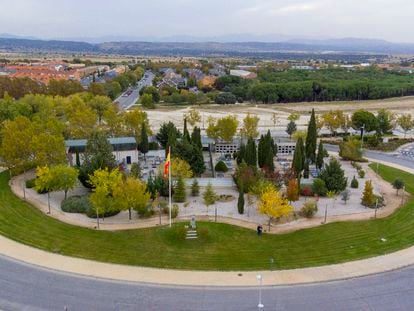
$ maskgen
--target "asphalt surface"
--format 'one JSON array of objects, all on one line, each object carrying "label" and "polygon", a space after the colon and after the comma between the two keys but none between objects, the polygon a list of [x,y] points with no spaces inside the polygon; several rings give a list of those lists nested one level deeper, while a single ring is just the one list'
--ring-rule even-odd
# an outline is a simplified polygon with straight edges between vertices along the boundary
[{"label": "asphalt surface", "polygon": [[[163,287],[144,284],[124,283],[65,274],[25,264],[0,256],[0,310],[101,310],[239,310],[257,310],[259,287],[253,288],[201,288]],[[414,310],[414,266],[401,270],[360,278],[341,281],[299,286],[262,288],[262,301],[266,310],[410,310]],[[387,161],[414,168],[414,163],[391,155],[368,151],[364,154],[369,158]],[[325,146],[330,151],[337,151],[337,146]]]},{"label": "asphalt surface", "polygon": [[[141,284],[122,283],[81,277],[58,273],[16,262],[0,256],[0,310],[89,310],[98,310],[102,311],[111,310],[180,310],[257,310],[259,288],[198,288],[160,287]],[[414,309],[414,267],[373,276],[343,281],[299,286],[262,288],[262,301],[266,310],[410,310]]]},{"label": "asphalt surface", "polygon": [[139,93],[140,91],[143,87],[152,86],[152,83],[155,76],[151,71],[146,71],[143,78],[138,82],[136,87],[132,88],[133,92],[128,96],[123,96],[124,93],[114,101],[118,103],[118,104],[121,109],[126,110],[128,109],[136,103],[140,96]]}]

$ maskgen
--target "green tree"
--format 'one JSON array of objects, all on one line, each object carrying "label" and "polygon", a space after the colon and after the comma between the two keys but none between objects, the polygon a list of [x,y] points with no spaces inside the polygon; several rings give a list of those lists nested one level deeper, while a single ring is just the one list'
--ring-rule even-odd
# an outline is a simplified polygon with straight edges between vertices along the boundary
[{"label": "green tree", "polygon": [[84,160],[80,168],[79,175],[79,179],[85,187],[91,188],[90,177],[96,170],[106,168],[110,170],[114,169],[116,167],[116,163],[115,158],[113,154],[113,149],[107,138],[104,132],[99,131],[95,131],[87,142],[85,149],[84,156]]},{"label": "green tree", "polygon": [[292,165],[292,169],[293,169],[295,173],[297,178],[300,178],[302,172],[304,168],[305,160],[305,156],[303,142],[302,138],[299,138],[299,139],[296,144],[293,160]]},{"label": "green tree", "polygon": [[93,110],[94,110],[98,117],[98,121],[99,125],[101,125],[102,119],[105,112],[105,111],[109,109],[112,104],[112,102],[108,97],[104,96],[94,96],[90,102],[88,102],[88,103]]},{"label": "green tree", "polygon": [[137,179],[141,179],[142,177],[142,169],[139,163],[139,162],[137,163],[132,163],[131,166],[129,176],[134,178]]},{"label": "green tree", "polygon": [[342,159],[346,160],[355,161],[361,161],[363,158],[363,156],[361,148],[361,141],[356,139],[349,138],[348,140],[342,142],[339,146],[339,155]]},{"label": "green tree", "polygon": [[192,184],[191,187],[191,193],[193,197],[195,197],[199,196],[200,189],[199,186],[197,179],[194,179]]},{"label": "green tree", "polygon": [[178,202],[181,203],[186,201],[186,197],[185,184],[184,179],[181,177],[180,176],[177,180],[176,187],[175,185],[173,197],[174,202]]},{"label": "green tree", "polygon": [[346,189],[347,183],[347,179],[344,172],[341,167],[339,162],[335,158],[331,158],[328,164],[324,166],[319,176],[325,183],[328,191],[333,191],[337,193],[342,191]]},{"label": "green tree", "polygon": [[321,140],[318,146],[318,151],[316,161],[316,166],[318,169],[322,169],[324,162],[325,153],[325,149],[324,149],[322,141]]},{"label": "green tree", "polygon": [[397,197],[398,195],[400,190],[404,188],[405,186],[405,184],[403,180],[399,178],[398,178],[394,180],[393,184],[393,188],[397,190]]},{"label": "green tree", "polygon": [[140,104],[141,102],[142,107],[150,109],[154,109],[155,107],[154,101],[152,95],[150,94],[143,94],[140,99]]},{"label": "green tree", "polygon": [[170,136],[172,136],[174,140],[181,138],[182,136],[181,132],[177,129],[175,125],[170,120],[170,122],[162,124],[159,131],[156,136],[157,139],[163,148],[166,148],[168,145],[168,141]]},{"label": "green tree", "polygon": [[297,128],[296,123],[294,121],[290,121],[287,126],[286,131],[287,133],[290,137],[290,139],[295,131],[296,133]]},{"label": "green tree", "polygon": [[374,114],[368,111],[362,109],[353,113],[352,118],[352,124],[354,128],[354,129],[358,130],[363,127],[364,127],[364,131],[367,132],[376,131],[378,128],[378,121]]},{"label": "green tree", "polygon": [[208,211],[208,207],[216,202],[217,198],[217,196],[213,188],[211,183],[209,182],[207,185],[207,186],[204,193],[203,194],[203,201],[207,208],[207,213]]},{"label": "green tree", "polygon": [[384,135],[392,132],[392,130],[394,127],[395,115],[390,111],[386,109],[380,109],[378,112],[377,116],[378,130],[379,135]]},{"label": "green tree", "polygon": [[146,154],[148,153],[149,149],[148,135],[147,132],[145,122],[142,126],[141,131],[141,140],[139,144],[139,148],[140,152],[144,154],[144,158],[146,161]]},{"label": "green tree", "polygon": [[238,205],[238,210],[239,214],[244,214],[244,207],[245,203],[244,196],[244,192],[243,187],[239,187],[239,193],[238,202],[237,207]]},{"label": "green tree", "polygon": [[255,140],[253,138],[249,138],[246,147],[245,157],[244,160],[245,160],[247,165],[254,167],[257,167],[257,152]]},{"label": "green tree", "polygon": [[316,125],[315,112],[313,108],[309,124],[308,125],[305,148],[306,152],[306,157],[311,163],[315,163],[316,159],[317,138],[317,130]]}]

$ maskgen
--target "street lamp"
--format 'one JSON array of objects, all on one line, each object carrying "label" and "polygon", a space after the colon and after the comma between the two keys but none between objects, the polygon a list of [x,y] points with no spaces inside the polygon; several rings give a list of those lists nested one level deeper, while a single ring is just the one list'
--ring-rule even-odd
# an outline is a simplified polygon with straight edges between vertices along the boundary
[{"label": "street lamp", "polygon": [[263,310],[264,306],[262,302],[262,292],[261,294],[262,286],[262,275],[260,274],[259,273],[256,277],[260,284],[259,287],[259,296],[258,311]]}]

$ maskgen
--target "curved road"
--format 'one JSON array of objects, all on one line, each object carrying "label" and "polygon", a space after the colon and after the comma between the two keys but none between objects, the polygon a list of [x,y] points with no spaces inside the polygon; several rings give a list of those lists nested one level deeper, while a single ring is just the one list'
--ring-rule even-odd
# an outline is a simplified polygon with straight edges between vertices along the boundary
[{"label": "curved road", "polygon": [[[200,310],[257,310],[258,296],[258,288],[203,288],[161,287],[143,284],[114,282],[66,274],[25,264],[0,256],[0,310],[100,310]],[[289,287],[271,287],[263,289],[263,304],[267,310],[412,310],[414,305],[414,266],[396,271],[367,277],[342,281]],[[414,169],[414,162],[375,152],[367,152],[366,157],[391,162]],[[328,151],[335,151],[335,147],[327,146]]]}]

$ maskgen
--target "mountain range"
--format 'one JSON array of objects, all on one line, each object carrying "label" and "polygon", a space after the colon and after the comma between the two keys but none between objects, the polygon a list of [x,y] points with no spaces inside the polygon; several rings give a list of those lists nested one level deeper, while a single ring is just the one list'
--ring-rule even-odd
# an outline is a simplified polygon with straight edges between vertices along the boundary
[{"label": "mountain range", "polygon": [[61,40],[44,40],[32,37],[21,37],[8,34],[0,34],[0,51],[9,52],[48,52],[63,53],[67,52],[78,53],[88,53],[134,55],[159,55],[204,56],[224,55],[269,56],[279,53],[332,54],[379,54],[383,55],[396,54],[414,54],[414,43],[395,43],[383,40],[352,38],[333,39],[327,38],[296,37],[280,35],[265,35],[261,36],[244,34],[213,37],[204,37],[180,36],[160,38],[146,37],[124,37],[114,36],[98,38],[76,38]]}]

